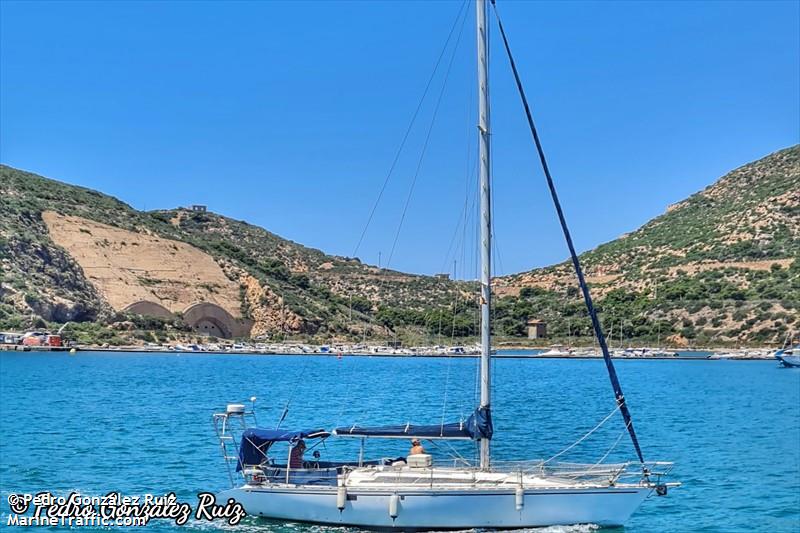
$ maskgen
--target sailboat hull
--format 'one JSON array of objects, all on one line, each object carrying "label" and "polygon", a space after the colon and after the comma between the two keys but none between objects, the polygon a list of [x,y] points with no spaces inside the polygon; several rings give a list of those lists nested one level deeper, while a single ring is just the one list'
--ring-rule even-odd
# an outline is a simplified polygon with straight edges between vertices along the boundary
[{"label": "sailboat hull", "polygon": [[650,488],[636,486],[583,489],[530,489],[519,495],[512,489],[482,490],[359,490],[349,489],[343,510],[337,509],[337,487],[310,487],[246,486],[219,493],[217,500],[224,503],[229,497],[242,504],[248,514],[280,520],[384,530],[423,530],[493,528],[511,529],[529,527],[589,523],[605,526],[618,526],[623,524],[650,493]]},{"label": "sailboat hull", "polygon": [[800,367],[800,346],[795,346],[793,347],[779,350],[773,354],[776,359],[778,359],[781,364],[786,367]]},{"label": "sailboat hull", "polygon": [[800,355],[785,355],[777,357],[782,364],[787,367],[800,367]]}]

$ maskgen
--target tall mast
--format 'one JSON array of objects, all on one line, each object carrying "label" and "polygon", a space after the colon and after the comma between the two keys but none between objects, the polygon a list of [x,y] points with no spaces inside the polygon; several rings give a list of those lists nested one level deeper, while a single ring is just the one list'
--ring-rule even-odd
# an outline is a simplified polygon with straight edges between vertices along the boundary
[{"label": "tall mast", "polygon": [[[490,346],[491,269],[491,211],[490,188],[490,115],[488,75],[488,40],[486,19],[487,5],[485,0],[476,0],[476,12],[478,88],[479,112],[478,116],[481,207],[480,227],[481,241],[481,349],[480,372],[480,408],[490,412],[491,396],[490,359],[491,355]],[[480,467],[484,469],[490,466],[490,440],[485,438],[480,440]]]}]

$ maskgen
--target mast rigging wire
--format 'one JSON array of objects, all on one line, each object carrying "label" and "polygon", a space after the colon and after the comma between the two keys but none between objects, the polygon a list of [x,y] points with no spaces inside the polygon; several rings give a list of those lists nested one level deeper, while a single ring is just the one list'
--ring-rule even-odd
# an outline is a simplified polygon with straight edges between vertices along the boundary
[{"label": "mast rigging wire", "polygon": [[427,82],[422,95],[412,116],[412,118],[406,130],[376,199],[371,209],[370,213],[353,252],[353,257],[356,257],[368,229],[374,217],[375,213],[397,164],[426,97],[444,56],[465,6],[468,4],[468,0],[464,0],[453,23],[440,53],[437,59],[433,70]]},{"label": "mast rigging wire", "polygon": [[570,450],[582,442],[590,436],[601,427],[620,409],[620,405],[616,405],[618,406],[613,410],[602,420],[593,428],[581,437],[576,441],[559,452],[548,459],[542,462],[542,465],[552,462],[555,459],[563,455]]},{"label": "mast rigging wire", "polygon": [[[445,72],[441,90],[439,94],[415,173],[395,236],[389,257],[385,265],[380,268],[388,271],[403,224],[417,178],[421,169],[422,163],[441,102],[460,41],[466,19],[467,12],[465,8],[471,0],[464,0],[456,16],[421,97],[384,181],[354,251],[353,256],[356,256],[386,188],[398,162],[401,154],[433,81],[448,47],[456,28],[461,20],[460,28]],[[342,400],[337,420],[343,416],[345,410],[347,397],[345,396]],[[380,290],[385,284],[387,280],[385,276],[378,282],[378,295],[380,295]],[[347,374],[350,382],[352,380],[354,370]]]},{"label": "mast rigging wire", "polygon": [[[465,197],[465,201],[457,218],[457,222],[452,235],[440,269],[444,273],[451,258],[451,251],[453,260],[461,251],[461,263],[462,277],[466,278],[468,274],[466,266],[466,234],[468,219],[474,208],[477,194],[472,194],[478,191],[470,191],[468,182]],[[468,181],[475,171],[477,166],[477,161],[475,161],[466,180]],[[454,279],[457,279],[454,273]],[[462,233],[461,237],[458,233]]]},{"label": "mast rigging wire", "polygon": [[392,260],[413,193],[417,180],[419,176],[430,139],[445,91],[449,77],[464,28],[464,24],[466,20],[466,12],[460,28],[444,77],[441,89],[437,99],[416,168],[402,212],[400,221],[394,239],[387,262],[387,268]]},{"label": "mast rigging wire", "polygon": [[571,257],[576,274],[608,372],[617,404],[621,412],[629,434],[640,462],[644,464],[643,455],[633,426],[632,419],[621,388],[596,311],[582,270],[550,172],[539,136],[532,117],[532,113],[515,63],[505,31],[496,6],[496,0],[491,1],[505,49],[526,114],[529,126],[539,157],[546,180]]},{"label": "mast rigging wire", "polygon": [[[468,0],[465,1],[456,20],[463,15],[460,26],[443,79],[441,88],[439,92],[417,164],[402,211],[400,220],[394,236],[391,248],[386,264],[381,268],[388,271],[395,252],[396,248],[412,197],[415,186],[418,179],[440,107],[458,49],[465,24],[467,11],[462,8],[467,4]],[[388,279],[384,276],[378,283],[379,291],[385,284]],[[447,42],[451,39],[449,35]]]}]

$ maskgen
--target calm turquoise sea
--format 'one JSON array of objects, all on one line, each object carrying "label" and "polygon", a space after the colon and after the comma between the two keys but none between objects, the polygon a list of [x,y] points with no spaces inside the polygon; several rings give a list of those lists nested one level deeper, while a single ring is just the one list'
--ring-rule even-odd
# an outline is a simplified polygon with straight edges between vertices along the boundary
[{"label": "calm turquoise sea", "polygon": [[[2,353],[0,357],[0,474],[2,527],[8,522],[8,493],[49,491],[63,495],[73,491],[99,496],[115,490],[128,495],[176,493],[181,501],[196,503],[196,492],[225,489],[229,483],[210,417],[230,402],[245,402],[254,395],[261,425],[274,425],[287,401],[291,403],[284,427],[329,427],[354,423],[438,422],[469,415],[475,400],[477,359],[330,357],[97,353],[62,354]],[[685,484],[664,498],[649,498],[623,530],[629,532],[698,531],[738,532],[743,531],[794,532],[800,531],[800,370],[781,369],[772,361],[649,361],[623,360],[616,363],[646,458],[676,461],[673,477]],[[501,459],[547,458],[575,441],[613,409],[613,399],[602,360],[496,360],[494,364],[495,457]],[[596,461],[613,444],[624,427],[616,417],[563,459],[578,461]],[[240,525],[223,529],[238,531],[331,531],[335,529],[275,523],[248,518]],[[353,457],[355,442],[331,438],[321,450],[323,457]],[[371,443],[370,456],[403,454],[407,442]],[[617,460],[634,455],[626,437],[610,456]],[[183,530],[222,530],[222,524],[190,523]],[[181,530],[167,522],[152,522],[145,531]],[[593,527],[550,527],[549,531],[587,531]],[[434,455],[445,456],[445,450],[432,448]],[[466,443],[459,452],[474,453]]]}]

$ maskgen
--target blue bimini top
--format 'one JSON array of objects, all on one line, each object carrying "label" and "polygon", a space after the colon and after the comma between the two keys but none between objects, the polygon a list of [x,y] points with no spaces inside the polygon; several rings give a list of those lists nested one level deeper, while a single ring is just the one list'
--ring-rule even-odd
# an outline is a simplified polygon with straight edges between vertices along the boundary
[{"label": "blue bimini top", "polygon": [[270,429],[262,428],[248,428],[243,432],[239,449],[239,456],[236,471],[241,471],[243,466],[258,465],[264,462],[267,457],[267,452],[274,442],[286,442],[295,443],[302,439],[307,439],[327,438],[331,434],[324,429],[302,430]]}]

